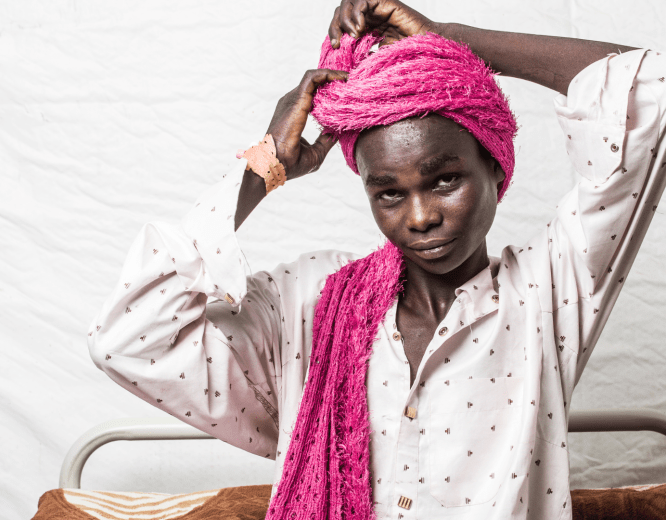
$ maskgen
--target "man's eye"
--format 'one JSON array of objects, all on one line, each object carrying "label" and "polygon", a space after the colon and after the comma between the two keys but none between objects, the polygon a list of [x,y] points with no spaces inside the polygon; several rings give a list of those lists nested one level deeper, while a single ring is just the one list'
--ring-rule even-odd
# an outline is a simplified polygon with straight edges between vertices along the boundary
[{"label": "man's eye", "polygon": [[393,201],[397,199],[399,195],[397,191],[392,189],[382,192],[379,196],[380,199],[386,201]]},{"label": "man's eye", "polygon": [[460,177],[453,175],[447,175],[445,176],[440,178],[437,182],[436,187],[447,188],[454,184],[458,179]]}]

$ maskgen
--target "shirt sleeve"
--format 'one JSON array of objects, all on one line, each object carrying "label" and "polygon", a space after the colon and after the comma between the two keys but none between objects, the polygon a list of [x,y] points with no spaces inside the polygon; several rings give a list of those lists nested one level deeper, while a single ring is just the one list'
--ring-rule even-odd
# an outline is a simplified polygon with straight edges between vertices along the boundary
[{"label": "shirt sleeve", "polygon": [[234,218],[243,169],[239,166],[203,195],[179,225],[156,222],[145,225],[132,245],[122,269],[121,278],[91,325],[88,337],[89,350],[95,364],[121,386],[149,403],[198,428],[233,445],[263,457],[275,458],[278,434],[278,393],[280,389],[281,366],[282,314],[277,286],[266,272],[246,276],[246,263],[235,238]]},{"label": "shirt sleeve", "polygon": [[565,136],[566,150],[575,169],[582,177],[577,186],[559,202],[556,218],[549,224],[548,232],[553,286],[553,312],[560,314],[556,319],[564,330],[568,323],[576,322],[579,327],[574,339],[561,332],[562,343],[574,350],[578,357],[575,381],[577,381],[604,326],[641,244],[663,191],[666,171],[666,145],[663,138],[666,125],[666,57],[657,52],[642,49],[619,55],[611,55],[587,67],[570,84],[567,96],[558,96],[555,101],[556,114]]}]

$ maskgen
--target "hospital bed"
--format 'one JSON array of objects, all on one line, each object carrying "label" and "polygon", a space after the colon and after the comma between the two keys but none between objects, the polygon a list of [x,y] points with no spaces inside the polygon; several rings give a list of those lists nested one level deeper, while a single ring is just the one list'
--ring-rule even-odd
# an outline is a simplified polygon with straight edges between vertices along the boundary
[{"label": "hospital bed", "polygon": [[[81,476],[85,463],[93,452],[105,444],[116,441],[199,439],[215,438],[174,418],[152,419],[128,419],[110,420],[94,427],[77,439],[68,452],[61,468],[59,485],[60,489],[48,492],[40,500],[40,512],[43,504],[53,506],[53,497],[47,497],[48,493],[64,492],[68,494],[66,499],[90,513],[90,518],[106,518],[124,506],[116,504],[111,512],[100,510],[100,504],[108,504],[111,496],[116,497],[121,496],[116,492],[106,495],[102,492],[90,492],[89,496],[75,490],[80,490]],[[666,484],[604,490],[572,490],[574,519],[589,520],[615,519],[620,520],[639,519],[643,520],[666,519]],[[224,500],[233,507],[224,515],[218,507],[211,518],[262,518],[270,496],[270,485],[264,486],[250,486],[183,495],[137,494],[127,493],[127,505],[133,500],[135,505],[141,496],[147,500],[145,510],[160,510],[155,504],[162,503],[177,516],[161,515],[161,519],[183,517],[183,511],[178,509],[175,503],[193,505],[200,508],[201,518],[209,518],[202,513],[209,502]],[[652,431],[666,436],[666,414],[648,409],[617,409],[613,410],[583,410],[570,412],[569,432]],[[66,513],[62,516],[40,516],[39,510],[34,520],[47,520],[66,518]],[[65,504],[60,495],[57,500],[61,506]],[[184,515],[190,519],[191,510]],[[145,520],[151,517],[141,515]],[[232,511],[243,511],[237,514]]]}]

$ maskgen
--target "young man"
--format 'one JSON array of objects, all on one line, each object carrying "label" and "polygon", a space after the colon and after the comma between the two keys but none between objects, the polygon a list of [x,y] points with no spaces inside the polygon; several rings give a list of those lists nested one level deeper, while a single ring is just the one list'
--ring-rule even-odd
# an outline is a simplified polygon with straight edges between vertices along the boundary
[{"label": "young man", "polygon": [[[395,0],[343,2],[335,14],[329,33],[333,46],[352,56],[355,45],[343,33],[357,37],[374,28],[395,45],[396,67],[411,63],[402,45],[441,45],[429,32],[463,43],[499,73],[539,83],[560,92],[556,109],[571,159],[582,180],[558,206],[556,217],[523,247],[506,247],[499,258],[488,258],[484,241],[513,165],[506,138],[502,149],[480,143],[495,143],[485,128],[442,108],[400,118],[387,124],[371,123],[352,128],[323,124],[340,139],[349,164],[360,173],[376,220],[390,244],[363,260],[334,251],[310,253],[289,264],[249,276],[233,233],[266,194],[268,182],[251,170],[231,172],[199,200],[180,226],[147,224],[130,250],[119,284],[93,324],[88,338],[94,362],[124,388],[190,424],[247,451],[276,460],[274,495],[266,518],[368,518],[373,512],[380,518],[571,518],[568,482],[567,420],[571,395],[622,286],[663,190],[665,173],[666,61],[659,53],[597,42],[487,31],[431,21]],[[311,146],[300,138],[318,86],[335,80],[346,81],[350,91],[364,90],[357,69],[389,54],[382,49],[374,55],[364,54],[345,71],[322,69],[311,71],[279,103],[268,130],[288,180],[318,169],[335,140],[323,135]],[[319,93],[314,113],[322,122],[335,107],[325,108]],[[360,106],[383,102],[381,94],[370,92]],[[428,76],[436,89],[438,75]]]}]

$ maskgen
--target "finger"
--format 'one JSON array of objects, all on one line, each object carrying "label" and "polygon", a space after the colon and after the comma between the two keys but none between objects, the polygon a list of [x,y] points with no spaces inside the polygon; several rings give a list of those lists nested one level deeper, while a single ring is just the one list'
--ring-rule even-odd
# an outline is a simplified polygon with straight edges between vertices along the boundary
[{"label": "finger", "polygon": [[315,141],[312,146],[320,153],[322,154],[322,163],[324,158],[337,142],[337,139],[331,134],[327,134],[322,132]]},{"label": "finger", "polygon": [[333,18],[329,27],[329,31],[328,32],[330,41],[333,48],[338,48],[340,43],[340,39],[342,35],[339,25],[339,18],[340,8],[341,7],[337,6],[334,12]]},{"label": "finger", "polygon": [[328,153],[336,143],[338,141],[333,136],[322,132],[313,144],[309,149],[305,159],[307,163],[305,166],[308,173],[314,172],[320,168],[324,161]]},{"label": "finger", "polygon": [[329,69],[314,69],[306,73],[300,85],[302,94],[313,96],[319,86],[325,83],[337,80],[347,80],[349,73],[345,71]]},{"label": "finger", "polygon": [[369,9],[367,1],[363,0],[356,0],[353,6],[351,14],[351,19],[354,23],[357,29],[359,35],[365,33],[366,27],[365,16]]},{"label": "finger", "polygon": [[358,38],[360,34],[357,30],[355,25],[351,17],[352,15],[353,3],[349,0],[344,0],[340,7],[339,25],[342,31],[350,34],[353,38]]}]

